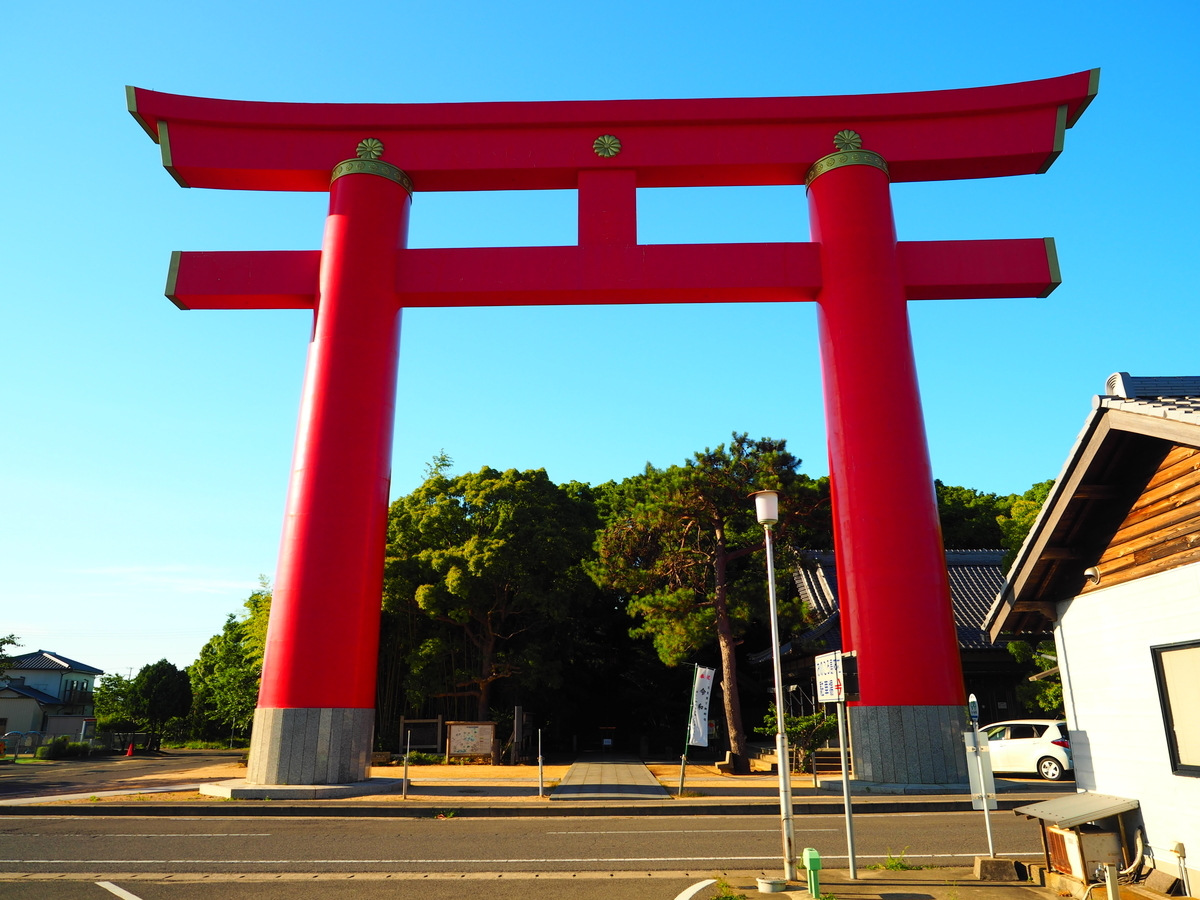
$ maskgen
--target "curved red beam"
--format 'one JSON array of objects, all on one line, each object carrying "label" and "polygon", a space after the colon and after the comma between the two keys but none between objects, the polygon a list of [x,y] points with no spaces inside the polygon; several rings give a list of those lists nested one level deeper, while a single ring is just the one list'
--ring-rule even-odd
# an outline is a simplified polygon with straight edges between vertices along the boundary
[{"label": "curved red beam", "polygon": [[[1098,90],[1098,68],[1055,78],[1004,85],[943,91],[816,97],[412,104],[309,104],[207,99],[127,87],[128,110],[162,147],[164,165],[183,186],[227,189],[328,191],[330,170],[365,137],[378,137],[386,147],[383,158],[408,172],[417,191],[537,189],[575,189],[580,169],[634,169],[638,187],[796,184],[814,161],[830,152],[832,135],[845,128],[860,132],[866,146],[887,158],[893,182],[990,177],[1044,172],[1062,150],[1065,130],[1074,124]],[[608,133],[621,140],[620,153],[606,160],[593,152],[593,140]]]}]

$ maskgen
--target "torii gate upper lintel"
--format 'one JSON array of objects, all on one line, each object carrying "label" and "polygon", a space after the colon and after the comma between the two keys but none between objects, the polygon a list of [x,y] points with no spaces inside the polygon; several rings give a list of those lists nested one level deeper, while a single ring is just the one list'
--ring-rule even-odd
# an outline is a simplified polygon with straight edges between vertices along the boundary
[{"label": "torii gate upper lintel", "polygon": [[[1044,173],[1062,150],[1064,136],[1098,91],[1098,69],[1040,81],[952,91],[836,97],[439,104],[292,104],[214,100],[127,89],[129,110],[162,149],[164,166],[183,187],[331,192],[323,250],[173,253],[166,294],[183,309],[311,308],[316,309],[248,780],[261,784],[349,782],[365,778],[373,724],[375,667],[401,307],[431,306],[766,301],[817,301],[846,649],[858,650],[862,702],[853,710],[860,734],[915,722],[924,772],[893,758],[888,741],[855,741],[856,777],[880,781],[940,782],[966,780],[954,725],[962,717],[963,685],[907,317],[906,300],[1046,296],[1060,282],[1052,239],[918,242],[896,241],[889,183]],[[791,184],[808,183],[812,243],[638,245],[637,187]],[[569,247],[405,249],[412,191],[563,189],[579,191],[579,242]],[[313,659],[327,659],[333,649],[342,675],[337,681],[313,678]]]}]

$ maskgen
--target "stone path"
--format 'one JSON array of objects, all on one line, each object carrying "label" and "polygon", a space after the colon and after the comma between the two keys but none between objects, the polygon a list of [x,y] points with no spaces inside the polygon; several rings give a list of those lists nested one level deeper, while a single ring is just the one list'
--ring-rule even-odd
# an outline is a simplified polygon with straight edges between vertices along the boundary
[{"label": "stone path", "polygon": [[641,760],[635,757],[613,756],[604,756],[578,761],[573,764],[551,794],[550,800],[660,800],[669,799],[669,795]]}]

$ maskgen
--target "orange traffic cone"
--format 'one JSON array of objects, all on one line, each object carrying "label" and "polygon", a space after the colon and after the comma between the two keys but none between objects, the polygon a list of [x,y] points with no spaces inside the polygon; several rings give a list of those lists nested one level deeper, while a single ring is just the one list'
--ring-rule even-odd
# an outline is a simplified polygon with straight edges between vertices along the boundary
[{"label": "orange traffic cone", "polygon": [[131,741],[124,756],[133,757],[135,754],[135,747],[134,742]]}]

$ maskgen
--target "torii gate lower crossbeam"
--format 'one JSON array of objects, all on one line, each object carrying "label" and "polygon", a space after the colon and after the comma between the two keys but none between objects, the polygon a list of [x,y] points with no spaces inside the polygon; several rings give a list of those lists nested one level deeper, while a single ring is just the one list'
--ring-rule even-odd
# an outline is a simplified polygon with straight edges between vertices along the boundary
[{"label": "torii gate lower crossbeam", "polygon": [[[856,776],[867,780],[931,783],[966,779],[957,731],[963,716],[963,687],[907,316],[907,300],[1047,295],[1059,281],[1051,240],[897,243],[888,184],[896,178],[974,177],[1044,171],[1062,149],[1062,136],[1097,90],[1094,71],[1042,82],[918,95],[718,101],[707,118],[695,101],[346,107],[212,101],[131,90],[131,111],[163,146],[165,166],[185,185],[313,190],[312,171],[332,172],[330,212],[322,251],[174,254],[166,293],[182,308],[314,308],[315,318],[248,779],[259,784],[343,783],[366,778],[374,715],[374,687],[400,311],[403,306],[580,303],[817,301],[846,647],[860,652],[861,703],[854,709]],[[636,244],[636,187],[646,185],[807,182],[813,243],[649,246]],[[568,172],[579,192],[579,246],[411,250],[403,248],[412,190],[559,186]],[[334,652],[344,664],[338,681],[311,678],[312,662]],[[817,158],[815,135],[835,135],[835,152]],[[360,158],[338,162],[347,133],[356,138]],[[269,154],[270,140],[288,152]]]}]

